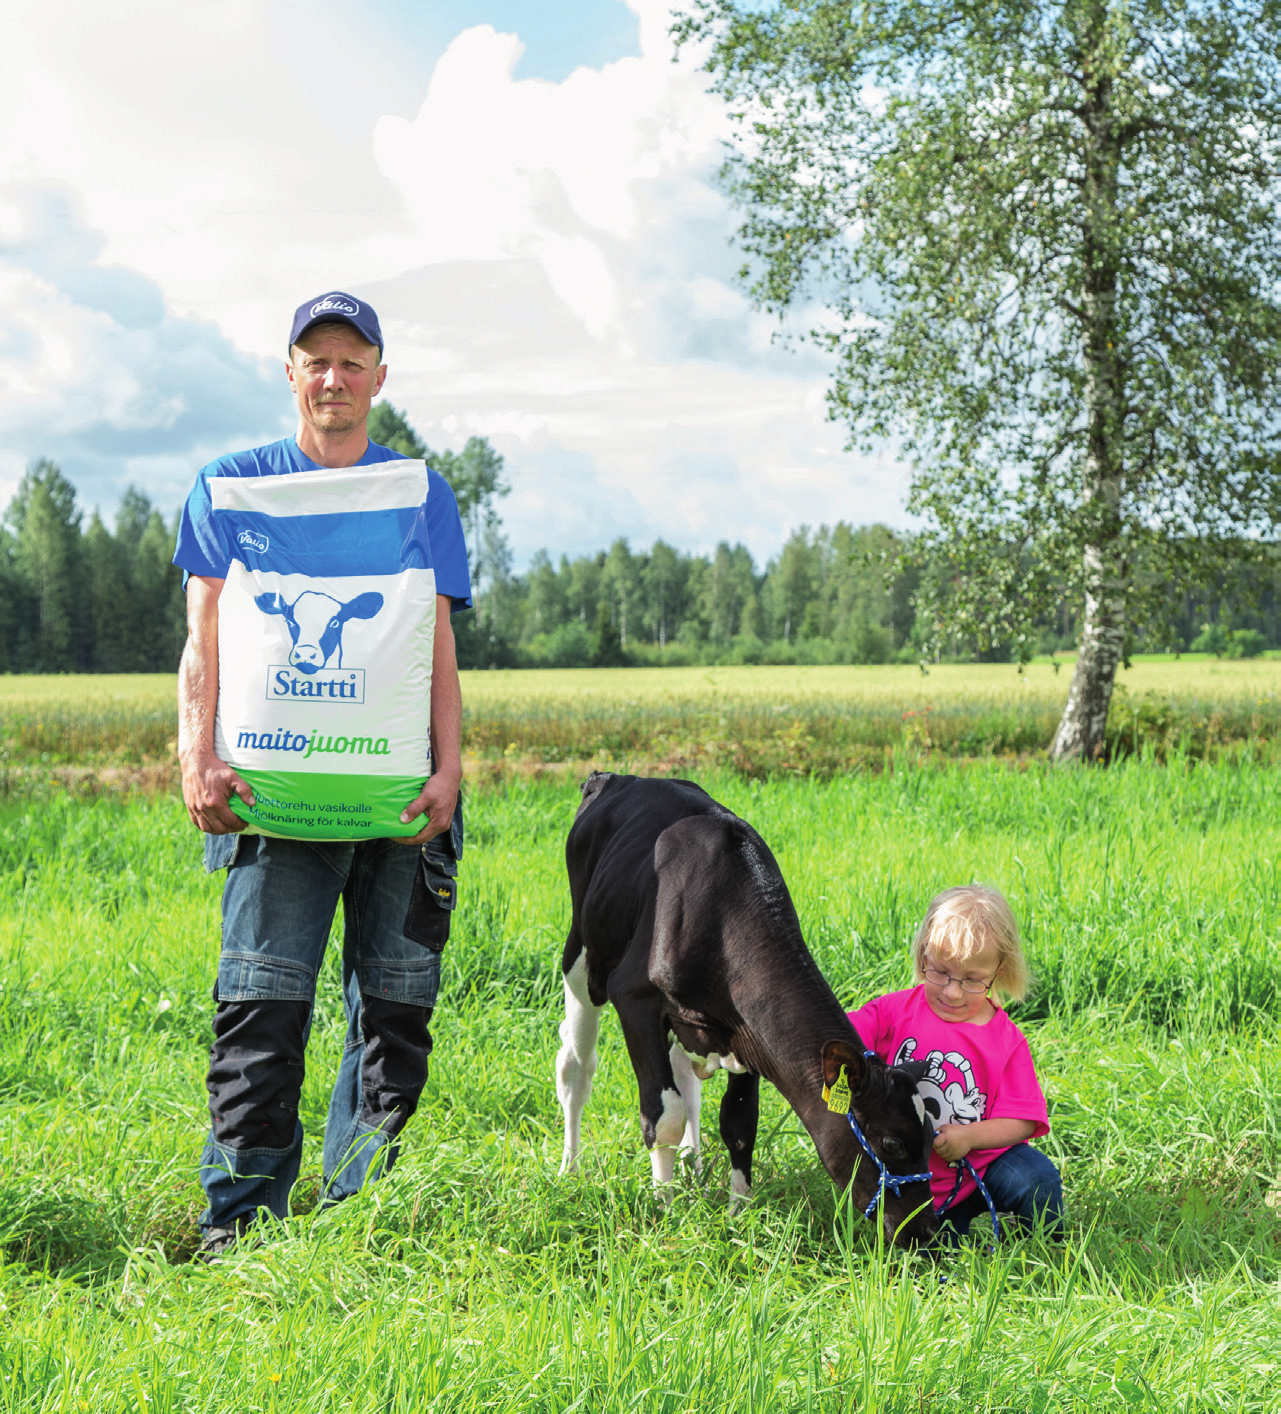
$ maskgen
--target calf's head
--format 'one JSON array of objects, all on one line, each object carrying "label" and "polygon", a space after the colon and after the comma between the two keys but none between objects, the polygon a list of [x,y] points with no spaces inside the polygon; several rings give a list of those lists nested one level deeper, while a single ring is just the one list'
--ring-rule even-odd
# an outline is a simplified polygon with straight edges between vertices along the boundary
[{"label": "calf's head", "polygon": [[[861,1046],[830,1040],[822,1050],[823,1079],[828,1088],[839,1085],[843,1073],[850,1092],[849,1106],[869,1144],[891,1177],[927,1173],[934,1131],[916,1087],[926,1070],[922,1062],[891,1067],[865,1055]],[[852,1200],[863,1211],[877,1192],[881,1174],[855,1137],[844,1114],[829,1113],[830,1141],[821,1147],[826,1168],[841,1190],[850,1185]],[[928,1242],[939,1228],[927,1180],[902,1185],[898,1194],[887,1184],[873,1216],[883,1224],[886,1240],[904,1246]]]},{"label": "calf's head", "polygon": [[344,603],[325,593],[310,590],[300,593],[291,605],[278,593],[257,595],[255,601],[257,607],[266,614],[283,616],[291,636],[290,664],[302,672],[310,674],[327,665],[336,651],[341,665],[341,638],[343,625],[351,618],[368,619],[374,617],[383,606],[383,596],[375,592],[365,592]]}]

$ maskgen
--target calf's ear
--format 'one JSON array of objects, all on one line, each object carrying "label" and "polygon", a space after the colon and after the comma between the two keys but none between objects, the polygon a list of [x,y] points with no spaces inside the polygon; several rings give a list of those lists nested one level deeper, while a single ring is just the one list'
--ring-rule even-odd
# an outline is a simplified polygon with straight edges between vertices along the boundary
[{"label": "calf's ear", "polygon": [[374,617],[381,609],[384,602],[382,594],[373,591],[369,591],[356,596],[341,607],[337,616],[342,623],[354,618],[367,619]]},{"label": "calf's ear", "polygon": [[824,1084],[829,1087],[835,1085],[842,1069],[846,1070],[851,1093],[856,1093],[862,1089],[866,1078],[867,1062],[862,1049],[840,1040],[826,1042],[822,1051],[822,1061]]},{"label": "calf's ear", "polygon": [[279,593],[264,593],[255,596],[255,604],[264,613],[270,615],[285,615],[289,607]]}]

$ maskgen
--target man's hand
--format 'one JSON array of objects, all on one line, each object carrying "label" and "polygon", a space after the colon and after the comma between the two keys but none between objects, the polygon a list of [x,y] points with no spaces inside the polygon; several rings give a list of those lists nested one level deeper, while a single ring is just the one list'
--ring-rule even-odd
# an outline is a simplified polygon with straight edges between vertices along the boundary
[{"label": "man's hand", "polygon": [[218,696],[218,603],[224,580],[192,575],[187,582],[188,637],[178,671],[178,752],[181,765],[183,797],[192,823],[208,834],[222,834],[243,831],[247,824],[232,812],[227,801],[236,793],[250,807],[255,803],[251,787],[213,750],[214,728]]},{"label": "man's hand", "polygon": [[413,837],[394,837],[397,843],[417,847],[449,829],[457,800],[461,778],[459,774],[442,769],[431,776],[418,796],[400,815],[401,823],[408,824],[421,817],[427,820],[426,825]]},{"label": "man's hand", "polygon": [[402,844],[418,847],[449,829],[457,801],[462,778],[461,739],[461,698],[451,622],[451,599],[438,594],[434,635],[431,704],[431,735],[432,759],[437,767],[418,796],[400,815],[400,822],[407,825],[421,817],[427,822],[416,835],[408,838],[392,837]]},{"label": "man's hand", "polygon": [[256,802],[251,788],[234,770],[211,751],[199,753],[189,753],[182,758],[182,786],[184,801],[193,824],[206,833],[216,835],[244,831],[247,823],[232,811],[228,802],[233,794],[239,795],[246,805],[252,807]]}]

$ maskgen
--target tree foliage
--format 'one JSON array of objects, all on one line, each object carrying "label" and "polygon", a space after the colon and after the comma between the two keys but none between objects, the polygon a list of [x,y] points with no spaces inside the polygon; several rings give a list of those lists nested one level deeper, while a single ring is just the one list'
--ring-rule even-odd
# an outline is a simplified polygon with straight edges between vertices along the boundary
[{"label": "tree foliage", "polygon": [[920,607],[938,639],[958,634],[1031,652],[1037,623],[1064,594],[1081,606],[1080,657],[1055,750],[1066,758],[1096,753],[1127,636],[1168,619],[1171,583],[1197,588],[1257,562],[1279,519],[1281,281],[1281,5],[1274,0],[863,0],[697,1],[677,30],[706,44],[706,65],[731,109],[737,136],[724,176],[741,212],[746,279],[762,307],[811,317],[809,335],[834,356],[830,406],[858,444],[893,436],[915,462],[910,507],[925,519]]},{"label": "tree foliage", "polygon": [[42,459],[30,465],[5,513],[0,531],[0,670],[36,673],[174,671],[185,639],[185,605],[180,572],[171,565],[177,518],[167,523],[141,491],[127,489],[117,513],[114,533],[108,530],[95,509],[85,531],[75,489],[56,464]]}]

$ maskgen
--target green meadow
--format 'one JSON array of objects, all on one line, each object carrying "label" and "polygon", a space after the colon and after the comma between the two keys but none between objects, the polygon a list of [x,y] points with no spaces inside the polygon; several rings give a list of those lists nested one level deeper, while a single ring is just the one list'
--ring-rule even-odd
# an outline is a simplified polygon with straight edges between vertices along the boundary
[{"label": "green meadow", "polygon": [[[337,1210],[316,1212],[320,1129],[343,1034],[336,955],[322,977],[302,1107],[309,1138],[293,1216],[260,1247],[209,1268],[193,1263],[219,884],[200,869],[198,841],[161,771],[172,735],[171,680],[0,680],[8,781],[0,828],[0,1411],[762,1411],[1274,1411],[1281,1406],[1281,795],[1271,756],[1281,663],[1136,663],[1126,684],[1129,701],[1257,725],[1209,742],[1147,741],[1101,770],[1052,770],[1035,747],[962,751],[934,731],[949,716],[1054,712],[1068,674],[990,669],[703,670],[471,676],[465,685],[473,771],[461,900],[445,962],[430,1080],[395,1172]],[[754,1200],[732,1216],[715,1121],[719,1082],[705,1089],[705,1172],[683,1172],[670,1209],[653,1197],[618,1021],[607,1013],[580,1174],[559,1179],[560,1117],[551,1076],[562,1009],[558,962],[569,915],[562,854],[583,759],[686,769],[764,834],[788,878],[810,947],[848,1004],[910,981],[906,947],[929,897],[948,884],[978,878],[1006,890],[1022,923],[1038,989],[1018,1010],[1052,1107],[1048,1151],[1063,1169],[1070,1210],[1066,1242],[1011,1241],[992,1256],[981,1240],[940,1264],[878,1247],[873,1229],[834,1192],[799,1125],[771,1091],[764,1098]],[[801,723],[865,714],[897,730],[862,770],[653,752],[654,737],[593,746],[593,724],[637,720],[646,704],[692,744],[709,717],[765,723],[780,702]]]}]

